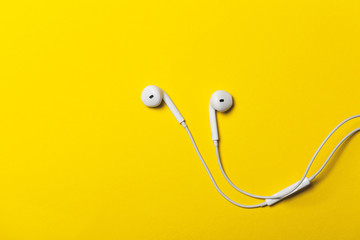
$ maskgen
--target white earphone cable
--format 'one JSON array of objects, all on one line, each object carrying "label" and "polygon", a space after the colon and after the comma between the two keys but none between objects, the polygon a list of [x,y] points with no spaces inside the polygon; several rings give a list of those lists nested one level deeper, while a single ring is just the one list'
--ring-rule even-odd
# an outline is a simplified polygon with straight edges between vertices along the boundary
[{"label": "white earphone cable", "polygon": [[185,122],[181,122],[182,126],[184,127],[188,134],[190,138],[196,152],[206,170],[214,186],[219,193],[227,200],[233,204],[240,207],[245,208],[254,208],[263,207],[267,205],[265,202],[259,203],[261,204],[251,205],[244,205],[236,202],[232,200],[222,192],[220,188],[217,185],[208,167],[203,159],[201,155],[190,131],[186,125]]},{"label": "white earphone cable", "polygon": [[338,129],[345,123],[352,119],[360,117],[360,115],[356,115],[348,118],[343,121],[333,129],[320,145],[310,161],[301,180],[291,185],[277,193],[271,196],[265,196],[252,194],[238,188],[230,179],[227,175],[223,167],[220,156],[218,139],[219,140],[216,115],[216,111],[223,112],[229,109],[233,105],[232,96],[225,91],[220,90],[215,92],[211,97],[209,107],[209,111],[211,131],[214,142],[217,159],[221,172],[230,185],[240,192],[248,196],[265,200],[266,201],[255,205],[246,205],[240,204],[232,200],[223,193],[217,185],[214,178],[202,157],[190,131],[186,125],[184,119],[168,95],[163,90],[156,86],[152,85],[145,87],[140,98],[147,107],[157,107],[163,100],[177,120],[186,130],[198,155],[210,178],[217,191],[227,200],[237,206],[245,208],[253,208],[262,207],[267,205],[270,206],[293,193],[305,187],[320,174],[337,150],[345,141],[356,133],[360,131],[360,128],[357,128],[345,136],[336,146],[321,167],[315,174],[308,178],[306,177],[316,157],[325,144],[337,129]]},{"label": "white earphone cable", "polygon": [[[216,153],[217,158],[220,169],[224,177],[230,185],[238,191],[246,195],[254,198],[263,199],[277,199],[286,197],[288,195],[300,186],[300,185],[304,180],[310,169],[310,168],[316,157],[322,148],[335,131],[338,129],[345,123],[352,119],[360,117],[360,115],[356,115],[346,119],[334,128],[324,140],[317,150],[313,156],[306,169],[304,174],[299,182],[293,186],[290,190],[288,190],[285,194],[277,196],[265,196],[252,194],[245,191],[239,188],[230,180],[225,171],[222,164],[219,152],[218,142],[214,141]],[[360,128],[357,128],[344,137],[337,145],[333,150],[327,159],[321,167],[314,175],[309,178],[309,181],[312,181],[324,168],[333,155],[343,142],[357,132],[360,131]]]},{"label": "white earphone cable", "polygon": [[322,171],[336,151],[347,139],[351,137],[356,133],[360,131],[360,128],[357,128],[351,132],[341,140],[333,150],[326,160],[323,164],[318,171],[309,178],[309,181],[311,181],[315,178],[316,178],[318,174]]}]

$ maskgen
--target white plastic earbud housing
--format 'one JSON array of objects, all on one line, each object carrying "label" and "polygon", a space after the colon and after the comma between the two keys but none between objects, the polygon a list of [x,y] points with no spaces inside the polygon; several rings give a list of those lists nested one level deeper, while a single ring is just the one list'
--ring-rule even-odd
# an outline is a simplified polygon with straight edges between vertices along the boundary
[{"label": "white plastic earbud housing", "polygon": [[163,99],[163,92],[159,87],[155,86],[147,86],[143,91],[141,95],[141,99],[146,106],[151,107],[156,107],[160,105]]},{"label": "white plastic earbud housing", "polygon": [[217,124],[216,111],[223,112],[225,112],[231,108],[233,104],[233,100],[231,95],[227,92],[222,90],[218,90],[212,94],[211,99],[210,97],[209,110],[210,122],[211,128],[212,140],[217,141],[219,140],[219,137]]},{"label": "white plastic earbud housing", "polygon": [[141,95],[141,99],[146,106],[151,107],[156,107],[160,105],[162,101],[163,100],[175,117],[177,121],[181,124],[185,121],[181,114],[172,101],[168,95],[163,90],[156,86],[152,85],[145,87]]}]

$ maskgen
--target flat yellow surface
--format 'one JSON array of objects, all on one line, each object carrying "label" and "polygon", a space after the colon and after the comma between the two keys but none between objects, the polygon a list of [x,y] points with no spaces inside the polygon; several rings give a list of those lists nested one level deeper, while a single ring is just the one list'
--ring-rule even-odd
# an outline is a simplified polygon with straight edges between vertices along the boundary
[{"label": "flat yellow surface", "polygon": [[[231,188],[220,175],[210,134],[208,107],[210,95],[217,89],[228,90],[234,97],[235,105],[228,114],[218,114],[221,142],[221,151],[226,171],[237,185],[252,193],[270,195],[299,180],[314,152],[332,128],[348,116],[360,114],[360,4],[358,0],[348,1],[308,0],[304,1],[87,1],[1,1],[0,6],[0,240],[145,239],[248,239],[360,239],[359,220],[360,176],[360,136],[354,136],[336,155],[326,169],[307,190],[272,207],[250,210],[239,208],[229,203],[215,191],[185,132],[165,105],[155,109],[146,108],[140,100],[141,89],[150,84],[157,85],[167,92],[181,111],[220,187],[233,199],[245,204],[255,204],[261,201],[245,197]],[[338,141],[353,129],[360,126],[360,120],[354,120],[337,132],[315,162],[311,174],[319,168]]]}]

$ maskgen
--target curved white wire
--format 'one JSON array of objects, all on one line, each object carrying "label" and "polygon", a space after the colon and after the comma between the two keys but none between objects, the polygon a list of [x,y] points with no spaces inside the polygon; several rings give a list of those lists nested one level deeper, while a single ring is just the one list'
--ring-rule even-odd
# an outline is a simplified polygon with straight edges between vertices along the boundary
[{"label": "curved white wire", "polygon": [[184,122],[183,121],[183,125],[187,132],[195,149],[197,154],[199,157],[209,176],[214,186],[219,193],[227,200],[233,204],[240,207],[245,208],[254,208],[263,207],[267,205],[265,202],[259,204],[253,205],[244,205],[236,202],[232,200],[227,196],[223,193],[217,185],[208,167],[202,157],[198,149],[196,144],[190,131]]},{"label": "curved white wire", "polygon": [[[336,126],[329,134],[324,140],[317,150],[313,156],[306,169],[300,181],[284,194],[275,197],[273,196],[265,196],[253,194],[247,192],[237,187],[229,178],[224,170],[220,157],[217,141],[214,141],[215,145],[215,148],[219,166],[224,177],[230,185],[238,191],[246,195],[254,198],[263,199],[274,199],[283,198],[288,195],[296,189],[304,180],[310,169],[310,168],[316,157],[324,145],[336,130],[338,129],[345,123],[352,119],[360,117],[360,115],[356,115],[346,119]],[[334,149],[322,166],[314,175],[309,178],[309,181],[312,181],[323,169],[335,152],[345,140],[357,132],[360,131],[360,128],[357,128],[342,139]]]},{"label": "curved white wire", "polygon": [[[249,196],[257,198],[266,199],[276,199],[285,197],[295,190],[302,182],[305,178],[314,160],[318,154],[321,149],[335,131],[345,123],[350,120],[355,118],[360,117],[360,115],[356,115],[342,121],[339,125],[332,130],[319,147],[312,158],[300,182],[286,193],[280,196],[272,197],[274,196],[263,196],[251,194],[238,188],[235,184],[233,184],[226,174],[223,168],[220,158],[218,146],[215,142],[215,144],[218,161],[221,171],[227,181],[237,190]],[[245,208],[255,208],[267,206],[266,201],[259,204],[253,205],[245,205],[238,203],[234,201],[224,194],[221,190],[217,185],[210,171],[201,155],[199,151],[192,135],[190,131],[184,121],[182,125],[183,125],[186,130],[197,153],[211,180],[214,186],[219,193],[227,200],[233,204],[240,207]],[[360,131],[360,128],[357,128],[351,132],[344,137],[336,146],[328,157],[324,163],[316,173],[309,178],[309,181],[312,181],[324,168],[340,146],[349,138],[356,133]]]},{"label": "curved white wire", "polygon": [[360,128],[357,128],[351,132],[342,139],[333,150],[326,160],[323,164],[318,171],[309,178],[309,181],[311,181],[315,178],[316,178],[318,174],[322,171],[336,151],[341,145],[344,142],[349,138],[353,136],[356,133],[360,131]]}]

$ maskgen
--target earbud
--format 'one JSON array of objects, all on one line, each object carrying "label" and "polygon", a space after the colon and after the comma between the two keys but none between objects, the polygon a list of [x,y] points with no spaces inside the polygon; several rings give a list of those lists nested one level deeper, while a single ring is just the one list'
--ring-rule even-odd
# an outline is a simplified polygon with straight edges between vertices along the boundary
[{"label": "earbud", "polygon": [[212,140],[216,141],[219,140],[219,137],[217,124],[216,113],[215,111],[224,112],[228,110],[232,107],[233,103],[232,95],[227,92],[222,90],[217,90],[219,91],[214,92],[211,97],[210,99],[209,108],[210,121],[212,137]]},{"label": "earbud", "polygon": [[163,100],[175,117],[180,124],[181,124],[185,121],[184,119],[168,95],[163,90],[156,86],[152,85],[145,87],[141,95],[141,99],[146,106],[151,107],[156,107],[160,105],[162,101]]}]

